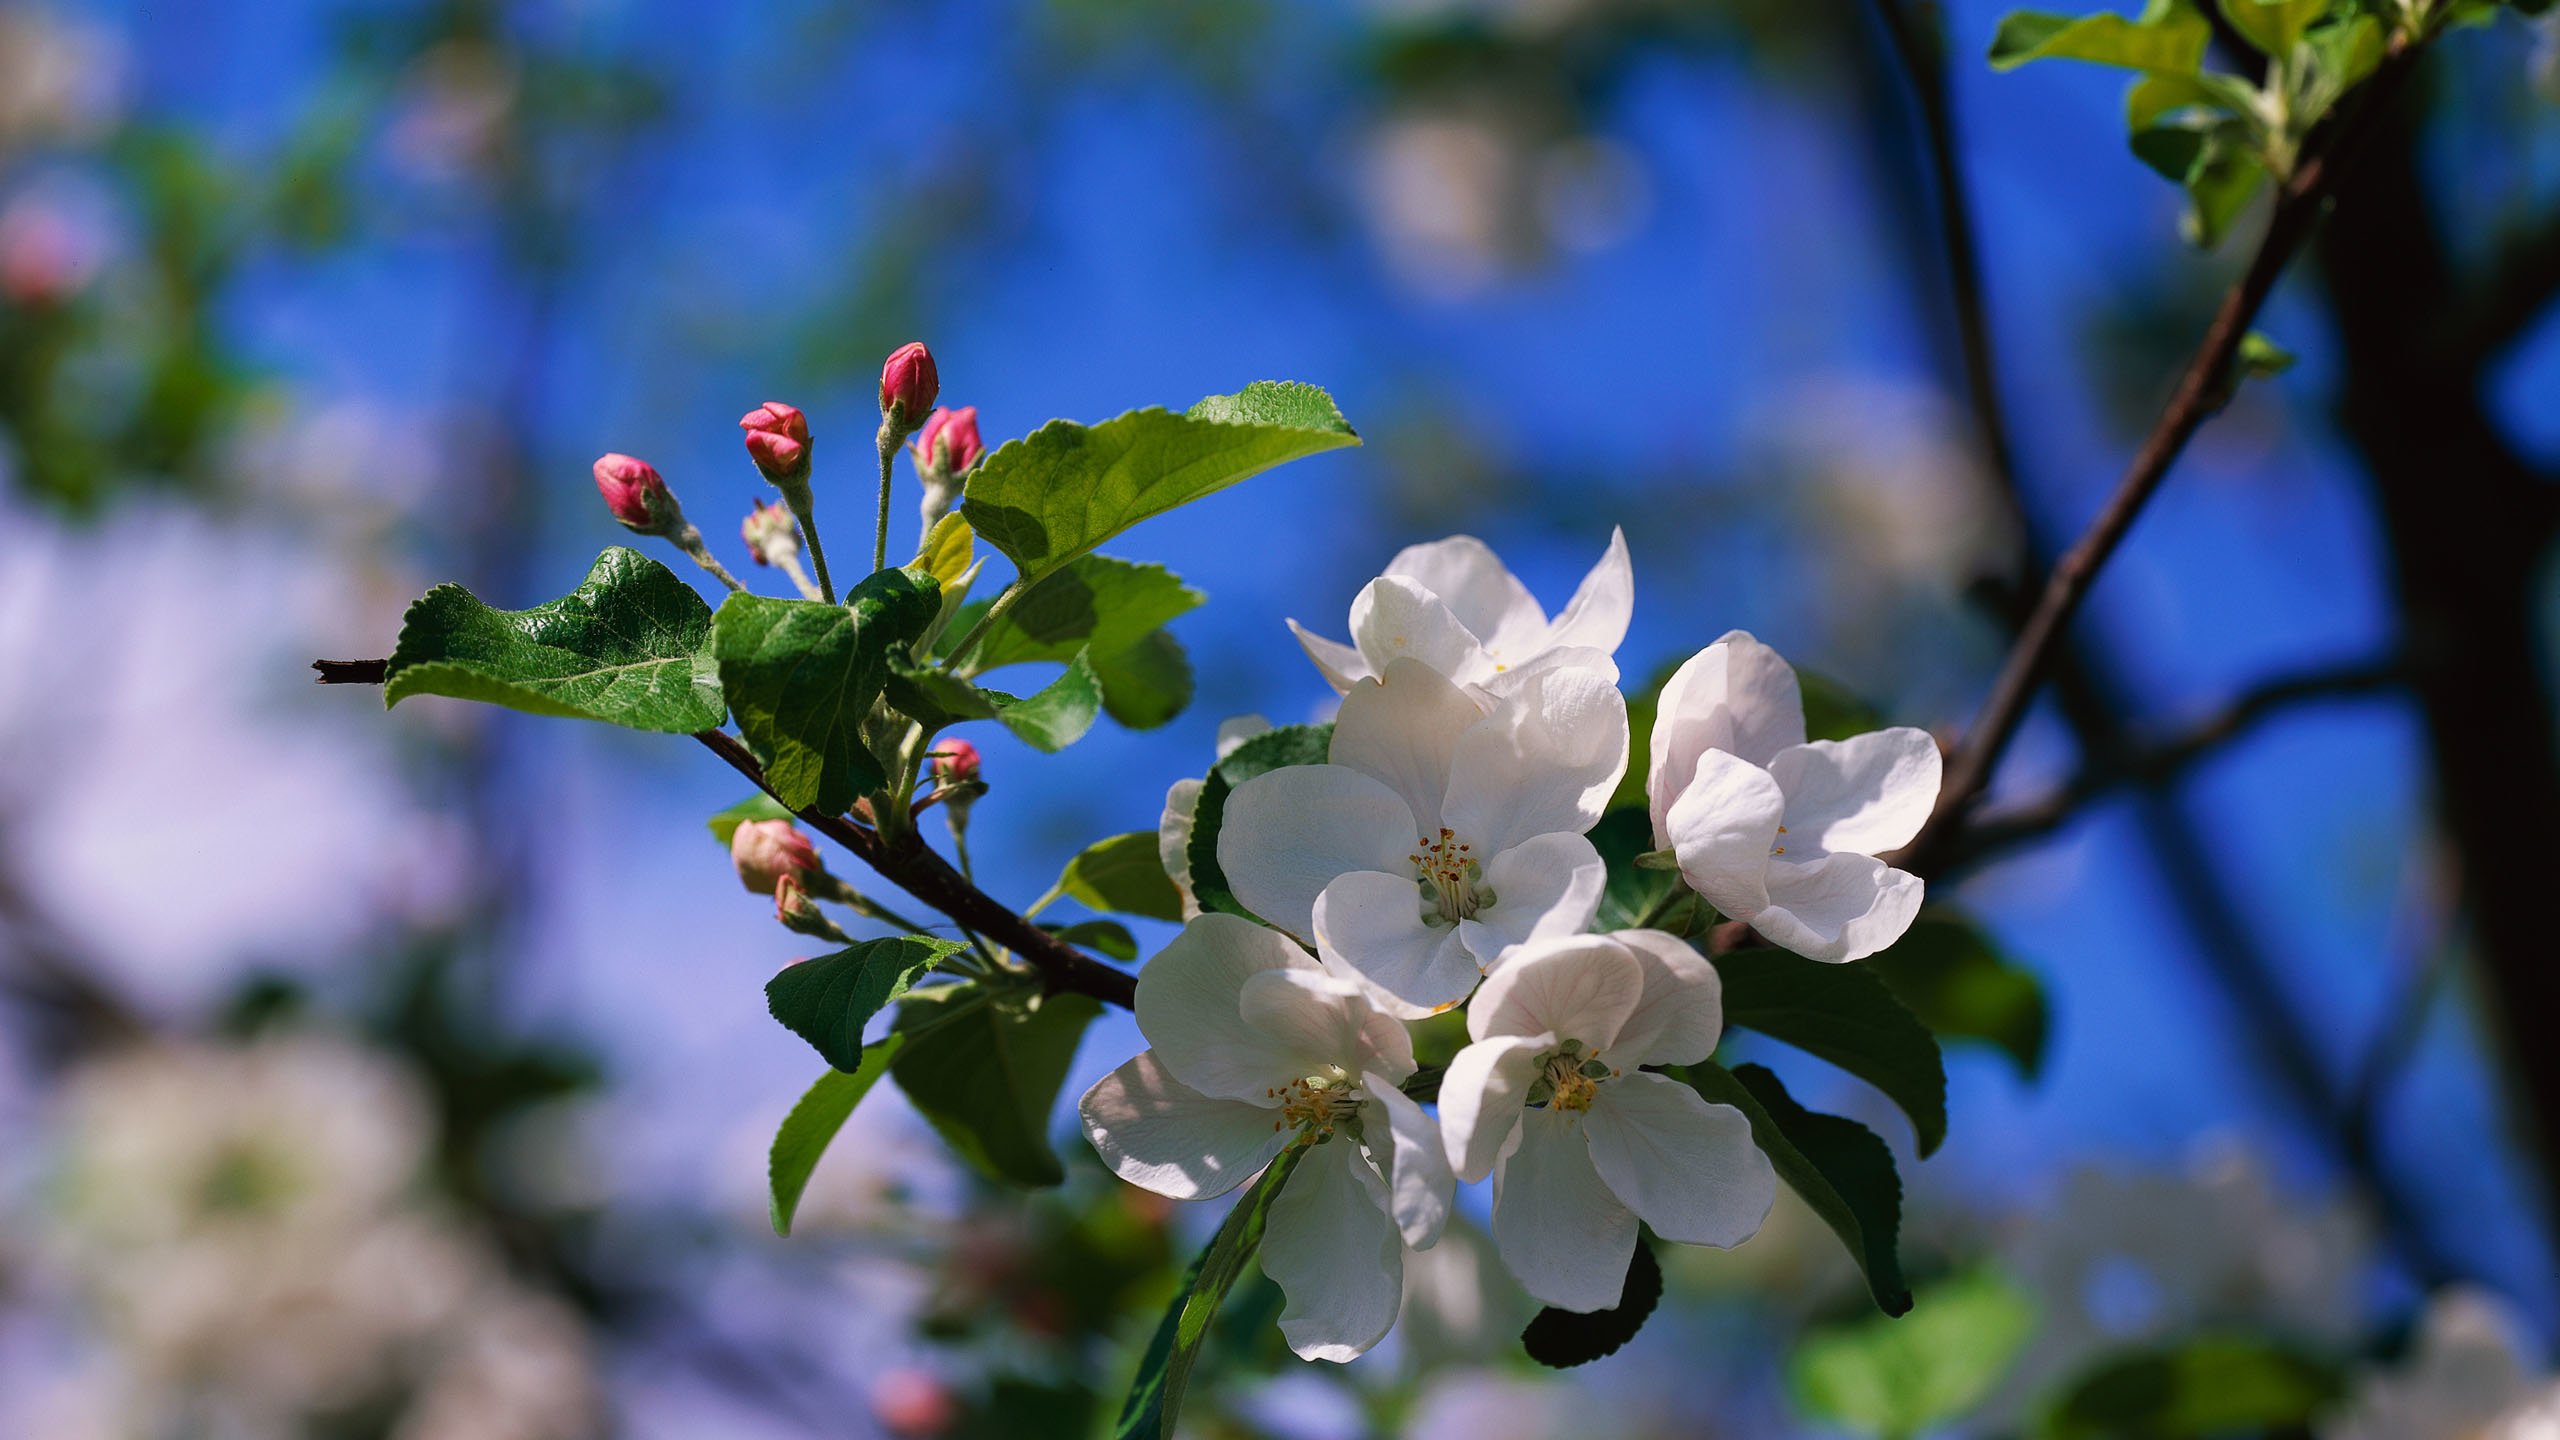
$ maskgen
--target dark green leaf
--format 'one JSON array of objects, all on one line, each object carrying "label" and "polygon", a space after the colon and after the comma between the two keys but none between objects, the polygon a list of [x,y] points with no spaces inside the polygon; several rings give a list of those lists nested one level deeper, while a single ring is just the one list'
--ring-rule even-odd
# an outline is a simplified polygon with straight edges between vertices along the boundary
[{"label": "dark green leaf", "polygon": [[794,819],[794,813],[766,794],[760,793],[717,813],[705,823],[724,850],[730,846],[735,832],[745,822],[778,819]]},{"label": "dark green leaf", "polygon": [[1615,808],[1605,813],[1588,836],[1606,865],[1606,876],[1595,927],[1604,932],[1637,927],[1659,901],[1682,886],[1677,872],[1638,868],[1635,857],[1652,849],[1653,833],[1649,812],[1640,800],[1636,805]]},{"label": "dark green leaf", "polygon": [[1014,701],[1000,696],[997,719],[1019,738],[1044,753],[1054,753],[1086,735],[1100,711],[1102,692],[1088,657],[1080,653],[1055,680],[1035,694]]},{"label": "dark green leaf", "polygon": [[2221,11],[2234,30],[2260,52],[2273,58],[2288,59],[2309,26],[2323,16],[2331,0],[2219,0]]},{"label": "dark green leaf", "polygon": [[916,937],[901,937],[860,942],[846,949],[787,967],[766,984],[769,1008],[776,1019],[811,1043],[832,1066],[850,1073],[863,1064],[863,1030],[877,1011],[906,994],[913,981],[967,946],[955,941]]},{"label": "dark green leaf", "polygon": [[2006,70],[2036,59],[2072,59],[2148,72],[2189,75],[2199,70],[2212,27],[2188,0],[2152,0],[2138,20],[2106,12],[2080,17],[2033,11],[2014,11],[2000,21],[1988,54],[1993,69]]},{"label": "dark green leaf", "polygon": [[2034,1330],[2035,1312],[2032,1300],[1994,1272],[1984,1269],[1922,1288],[1909,1315],[1894,1320],[1874,1316],[1808,1333],[1787,1366],[1789,1387],[1799,1405],[1817,1419],[1860,1434],[1912,1437],[1974,1409],[2003,1377]]},{"label": "dark green leaf", "polygon": [[1181,416],[1158,408],[1134,411],[1092,426],[1057,420],[992,452],[967,481],[963,511],[979,536],[1014,560],[1025,582],[1037,582],[1137,522],[1226,487],[1283,462],[1360,442],[1325,392],[1312,386],[1259,381],[1237,395],[1209,397]]},{"label": "dark green leaf", "polygon": [[1864,962],[1933,1031],[1942,1037],[1985,1041],[2008,1055],[2023,1076],[2032,1079],[2040,1069],[2049,1027],[2046,997],[2036,977],[2005,959],[1974,924],[1946,911],[1924,915],[1894,947]]},{"label": "dark green leaf", "polygon": [[1194,692],[1194,673],[1182,645],[1168,630],[1151,631],[1127,648],[1093,657],[1095,672],[1102,689],[1105,710],[1115,721],[1131,729],[1151,729],[1169,722],[1188,707]]},{"label": "dark green leaf", "polygon": [[[1066,662],[1088,648],[1098,656],[1120,653],[1202,602],[1203,597],[1164,567],[1087,554],[1035,585],[988,629],[963,667],[972,675],[1018,663]],[[966,634],[984,608],[974,604],[954,621],[953,634]]]},{"label": "dark green leaf", "polygon": [[1520,1335],[1525,1351],[1533,1361],[1552,1368],[1570,1368],[1613,1354],[1639,1332],[1658,1304],[1663,1291],[1663,1276],[1650,1244],[1641,1238],[1633,1251],[1619,1303],[1611,1309],[1586,1313],[1543,1307]]},{"label": "dark green leaf", "polygon": [[1717,959],[1726,1023],[1757,1030],[1831,1062],[1881,1089],[1912,1120],[1923,1159],[1943,1142],[1946,1128],[1946,1090],[1942,1056],[1935,1037],[1878,976],[1862,965],[1817,962],[1774,948],[1737,951]]},{"label": "dark green leaf", "polygon": [[1137,941],[1127,927],[1115,921],[1096,919],[1065,925],[1045,925],[1041,927],[1068,944],[1079,946],[1126,963],[1136,962],[1139,953]]},{"label": "dark green leaf", "polygon": [[1888,720],[1880,710],[1842,683],[1820,673],[1799,669],[1797,673],[1808,740],[1840,740],[1886,727]]},{"label": "dark green leaf", "polygon": [[718,612],[712,640],[720,677],[743,737],[765,767],[767,782],[787,804],[839,814],[886,779],[864,740],[864,725],[890,673],[892,654],[915,641],[938,615],[938,591],[930,577],[895,569],[874,573],[853,589],[843,606],[733,593]]},{"label": "dark green leaf", "polygon": [[1236,785],[1257,775],[1288,766],[1328,763],[1333,728],[1330,724],[1282,726],[1248,739],[1216,764],[1207,777],[1195,809],[1189,856],[1193,897],[1204,911],[1219,911],[1252,918],[1230,890],[1217,857],[1217,842],[1226,799]]},{"label": "dark green leaf", "polygon": [[1154,832],[1131,832],[1098,841],[1069,861],[1056,887],[1088,908],[1098,912],[1128,914],[1175,922],[1182,920],[1181,896],[1164,869],[1157,836]]},{"label": "dark green leaf", "polygon": [[929,736],[959,722],[994,718],[1014,697],[983,689],[955,675],[930,667],[894,664],[883,689],[888,706],[922,726]]},{"label": "dark green leaf", "polygon": [[2332,1406],[2345,1388],[2335,1368],[2261,1338],[2230,1335],[2200,1338],[2170,1349],[2120,1356],[2103,1363],[2068,1388],[2041,1429],[2045,1440],[2186,1440],[2195,1436],[2299,1431]]},{"label": "dark green leaf", "polygon": [[1113,1431],[1114,1440],[1172,1440],[1189,1377],[1216,1311],[1258,1250],[1270,1205],[1307,1148],[1299,1144],[1283,1151],[1238,1199],[1208,1247],[1193,1261],[1148,1346]]},{"label": "dark green leaf", "polygon": [[887,1071],[907,1037],[894,1032],[861,1051],[858,1067],[850,1071],[831,1068],[801,1097],[778,1130],[769,1152],[769,1214],[776,1235],[788,1237],[798,1205],[814,1170],[829,1144],[863,1097]]},{"label": "dark green leaf", "polygon": [[1755,1139],[1783,1180],[1839,1235],[1864,1272],[1876,1303],[1887,1315],[1898,1316],[1910,1310],[1913,1298],[1897,1257],[1901,1186],[1891,1152],[1880,1138],[1851,1120],[1802,1109],[1773,1074],[1760,1066],[1744,1065],[1730,1071],[1706,1061],[1681,1072],[1706,1100],[1739,1108],[1750,1121]]},{"label": "dark green leaf", "polygon": [[[910,994],[899,1008],[896,1028],[917,1033],[890,1071],[902,1089],[957,1153],[989,1178],[1030,1186],[1052,1186],[1063,1182],[1064,1172],[1049,1139],[1049,1122],[1061,1086],[1086,1026],[1101,1013],[1097,1001],[1074,994],[1009,993],[981,999],[973,985],[933,987]],[[972,1012],[937,1024],[943,1006],[973,1006]]]},{"label": "dark green leaf", "polygon": [[711,654],[713,614],[696,593],[666,567],[625,547],[603,551],[578,589],[559,599],[524,611],[493,610],[458,585],[438,585],[410,607],[384,677],[386,706],[413,695],[433,694],[497,704],[534,714],[592,719],[655,732],[686,733],[717,728],[727,716]]}]

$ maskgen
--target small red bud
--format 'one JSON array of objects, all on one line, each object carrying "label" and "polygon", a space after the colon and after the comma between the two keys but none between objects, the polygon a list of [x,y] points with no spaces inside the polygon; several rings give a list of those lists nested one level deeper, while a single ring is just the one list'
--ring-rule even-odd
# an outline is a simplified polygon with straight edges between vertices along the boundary
[{"label": "small red bud", "polygon": [[881,374],[879,401],[883,418],[900,431],[911,430],[934,406],[939,393],[938,369],[931,353],[922,342],[909,342],[892,353],[885,362]]},{"label": "small red bud", "polygon": [[682,520],[672,493],[660,474],[650,464],[629,455],[608,453],[593,463],[593,478],[613,517],[633,532],[650,536],[667,533]]},{"label": "small red bud", "polygon": [[798,545],[794,515],[784,506],[765,502],[759,499],[741,525],[741,536],[757,564],[770,566],[797,556]]},{"label": "small red bud", "polygon": [[972,406],[958,409],[936,408],[920,430],[912,452],[919,471],[933,477],[956,476],[974,467],[985,453],[977,425],[977,410]]},{"label": "small red bud", "polygon": [[785,403],[768,401],[742,418],[738,424],[745,433],[745,444],[756,466],[769,481],[781,487],[806,480],[810,469],[811,436],[803,412]]},{"label": "small red bud", "polygon": [[952,739],[938,742],[931,754],[932,772],[938,783],[944,785],[962,784],[978,780],[982,761],[978,749],[968,741]]},{"label": "small red bud", "polygon": [[870,1397],[873,1418],[890,1434],[906,1440],[918,1440],[944,1434],[960,1419],[960,1408],[949,1385],[931,1373],[917,1368],[898,1368],[884,1372],[873,1381]]},{"label": "small red bud", "polygon": [[788,878],[798,886],[806,876],[820,870],[820,861],[812,841],[787,820],[774,820],[742,822],[733,834],[731,848],[733,863],[746,890],[761,895],[773,893],[778,883]]}]

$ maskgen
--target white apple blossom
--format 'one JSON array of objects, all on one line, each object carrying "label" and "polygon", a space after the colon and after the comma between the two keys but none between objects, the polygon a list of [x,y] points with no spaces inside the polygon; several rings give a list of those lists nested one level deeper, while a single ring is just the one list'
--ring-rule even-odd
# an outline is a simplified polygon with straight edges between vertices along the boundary
[{"label": "white apple blossom", "polygon": [[2543,1372],[2522,1321],[2506,1303],[2486,1291],[2456,1287],[2434,1295],[2425,1311],[2411,1356],[2396,1370],[2368,1375],[2354,1387],[2344,1408],[2319,1429],[2323,1440],[2560,1440],[2560,1381]]},{"label": "white apple blossom", "polygon": [[1721,1033],[1721,984],[1713,967],[1682,941],[1661,931],[1635,930],[1546,940],[1524,948],[1489,978],[1467,1011],[1471,1043],[1450,1062],[1438,1100],[1453,1167],[1463,1181],[1496,1176],[1493,1235],[1505,1263],[1534,1297],[1560,1308],[1587,1312],[1616,1305],[1642,1221],[1670,1241],[1730,1247],[1755,1234],[1776,1197],[1775,1173],[1739,1110],[1703,1100],[1691,1086],[1639,1067],[1699,1062],[1713,1053]]},{"label": "white apple blossom", "polygon": [[1634,608],[1631,569],[1622,531],[1614,530],[1609,546],[1562,611],[1552,618],[1483,541],[1463,535],[1405,548],[1354,600],[1350,613],[1351,645],[1315,636],[1293,619],[1288,623],[1308,655],[1337,691],[1347,692],[1361,679],[1380,675],[1399,656],[1416,659],[1455,682],[1502,687],[1540,671],[1561,666],[1593,669],[1617,679],[1613,653],[1624,637]]},{"label": "white apple blossom", "polygon": [[1746,922],[1770,942],[1818,961],[1853,961],[1881,951],[1905,934],[1922,903],[1923,881],[1874,857],[1909,843],[1937,803],[1942,761],[1933,738],[1915,727],[1895,727],[1836,741],[1807,742],[1799,683],[1787,661],[1747,632],[1731,631],[1682,665],[1663,690],[1652,735],[1648,792],[1657,845],[1673,850],[1683,878],[1727,917]]},{"label": "white apple blossom", "polygon": [[1608,678],[1587,669],[1555,669],[1530,677],[1507,699],[1457,685],[1416,659],[1400,658],[1352,686],[1339,711],[1327,764],[1281,768],[1247,780],[1228,798],[1217,848],[1221,867],[1238,900],[1253,913],[1313,943],[1328,966],[1369,983],[1376,1003],[1409,1018],[1461,1001],[1512,945],[1583,930],[1594,916],[1605,877],[1603,862],[1585,837],[1625,768],[1628,740],[1624,701]]},{"label": "white apple blossom", "polygon": [[1435,1245],[1448,1216],[1453,1183],[1437,1125],[1397,1087],[1417,1068],[1404,1026],[1372,1008],[1357,985],[1332,974],[1287,937],[1234,916],[1211,914],[1195,919],[1140,972],[1135,1005],[1138,1024],[1153,1046],[1097,1082],[1078,1103],[1083,1126],[1094,1148],[1123,1180],[1177,1199],[1204,1199],[1233,1191],[1293,1143],[1309,1147],[1271,1203],[1261,1250],[1262,1268],[1284,1291],[1283,1335],[1301,1358],[1349,1361],[1375,1344],[1394,1323],[1402,1297],[1405,1249]]}]

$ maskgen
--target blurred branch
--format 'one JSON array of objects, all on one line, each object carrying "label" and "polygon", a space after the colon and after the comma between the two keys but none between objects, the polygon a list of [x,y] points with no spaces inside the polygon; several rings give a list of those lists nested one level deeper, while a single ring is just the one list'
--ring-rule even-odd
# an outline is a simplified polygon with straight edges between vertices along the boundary
[{"label": "blurred branch", "polygon": [[2405,684],[2408,671],[2395,659],[2287,675],[2264,681],[2184,730],[2145,743],[2117,745],[2110,753],[2092,753],[2078,774],[2044,798],[1973,819],[1949,843],[1945,861],[1949,868],[1964,866],[2054,831],[2093,801],[2127,786],[2159,787],[2174,781],[2197,763],[2280,712],[2308,702],[2365,696]]},{"label": "blurred branch", "polygon": [[2403,84],[2423,46],[2396,41],[2354,111],[2296,171],[2279,193],[2265,234],[2247,269],[2227,294],[2162,414],[2098,516],[2056,563],[2033,610],[2029,612],[1985,706],[1951,763],[1937,812],[1906,854],[1915,870],[1932,867],[1992,774],[2025,716],[2072,617],[2191,437],[2228,399],[2232,360],[2258,311],[2288,264],[2314,228],[2371,118]]},{"label": "blurred branch", "polygon": [[2496,358],[2525,334],[2560,296],[2560,215],[2554,215],[2506,237],[2486,267],[2486,273],[2471,287],[2454,320],[2448,348],[2459,359],[2476,366]]}]

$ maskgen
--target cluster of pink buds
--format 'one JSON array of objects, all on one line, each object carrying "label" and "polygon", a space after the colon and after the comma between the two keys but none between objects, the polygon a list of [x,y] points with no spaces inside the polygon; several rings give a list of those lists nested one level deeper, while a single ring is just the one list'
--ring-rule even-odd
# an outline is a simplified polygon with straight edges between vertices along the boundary
[{"label": "cluster of pink buds", "polygon": [[788,565],[797,556],[799,549],[795,519],[786,507],[758,499],[741,525],[741,536],[757,563],[765,566]]},{"label": "cluster of pink buds", "polygon": [[846,936],[816,905],[819,897],[850,903],[852,890],[826,871],[812,841],[787,819],[741,822],[731,837],[731,861],[743,886],[752,893],[773,897],[778,922],[794,932],[842,942]]}]

